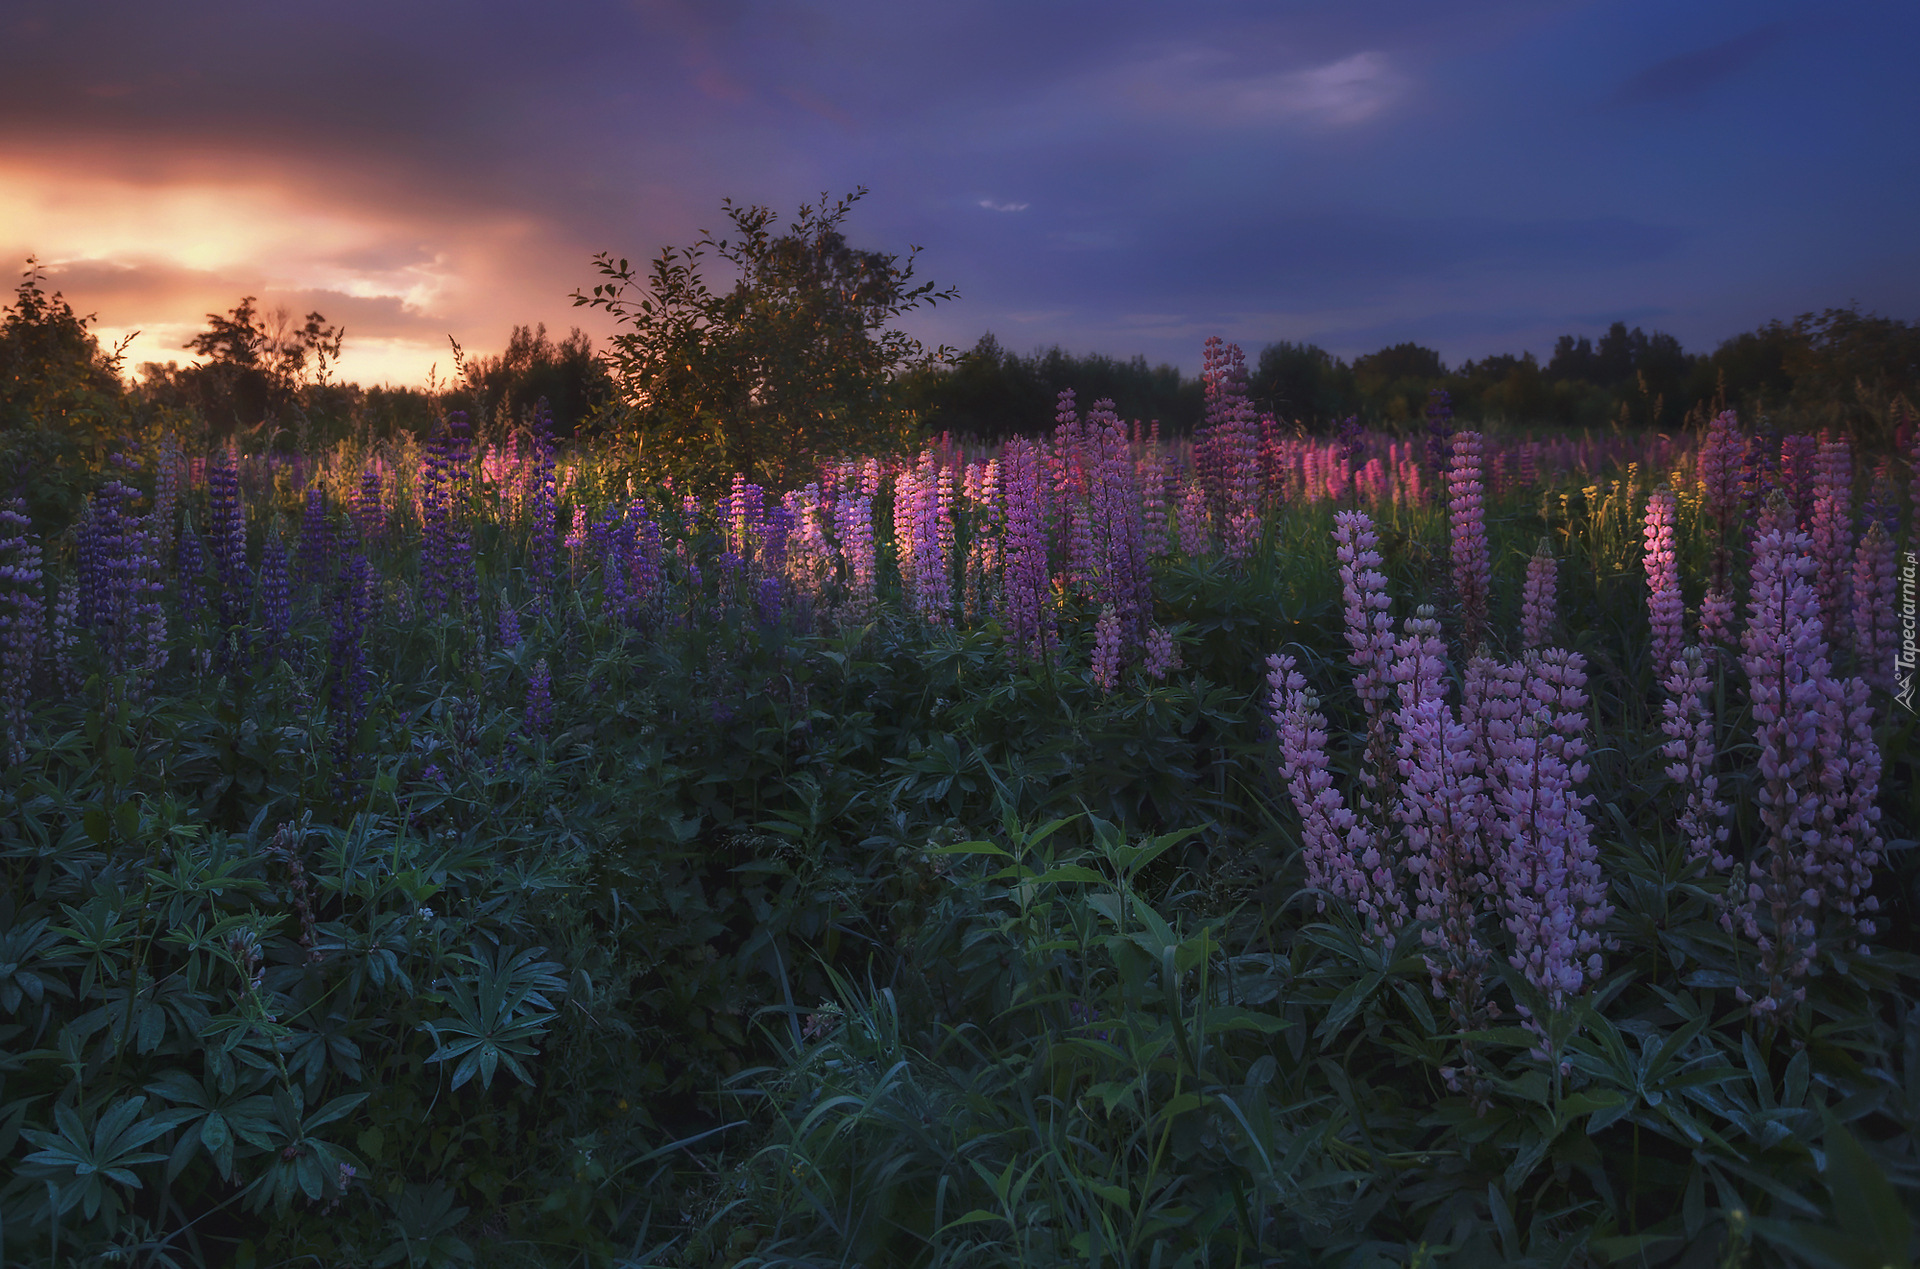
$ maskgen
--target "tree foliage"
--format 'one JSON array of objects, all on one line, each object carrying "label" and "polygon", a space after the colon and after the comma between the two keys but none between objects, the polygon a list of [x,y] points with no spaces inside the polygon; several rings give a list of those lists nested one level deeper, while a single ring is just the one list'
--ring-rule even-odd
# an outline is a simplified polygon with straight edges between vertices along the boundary
[{"label": "tree foliage", "polygon": [[1035,433],[1052,426],[1061,390],[1072,389],[1083,404],[1107,398],[1124,420],[1159,421],[1167,434],[1189,432],[1204,416],[1204,395],[1198,378],[1183,377],[1178,367],[1165,363],[1151,366],[1141,354],[1125,359],[1098,354],[1076,355],[1055,346],[1024,356],[1005,349],[990,331],[951,366],[929,367],[903,378],[908,401],[930,431],[948,431],[985,439]]},{"label": "tree foliage", "polygon": [[152,397],[199,409],[216,441],[238,430],[255,428],[282,420],[306,387],[327,382],[329,365],[339,360],[346,330],[328,325],[322,314],[310,311],[298,326],[284,307],[267,314],[256,309],[257,297],[248,295],[226,315],[208,314],[208,327],[183,346],[207,359],[187,366],[148,364],[141,367]]},{"label": "tree foliage", "polygon": [[125,424],[123,392],[118,373],[127,340],[111,352],[104,351],[90,327],[98,318],[78,315],[58,290],[49,296],[42,286],[46,275],[35,258],[30,256],[13,300],[0,319],[0,470],[8,474],[0,485],[0,497],[23,493],[36,516],[63,523],[77,505],[87,466],[102,458]]},{"label": "tree foliage", "polygon": [[[901,256],[849,246],[839,225],[866,188],[835,201],[803,206],[785,234],[773,233],[776,213],[767,207],[722,205],[738,236],[717,239],[707,230],[691,249],[664,248],[643,278],[626,259],[602,253],[594,260],[605,281],[573,297],[575,304],[603,309],[624,326],[605,358],[622,395],[626,418],[616,430],[637,445],[643,468],[711,486],[739,471],[770,485],[832,453],[900,447],[914,434],[916,419],[894,393],[895,378],[912,367],[952,358],[953,349],[932,349],[890,325],[905,312],[957,297],[957,291],[912,283],[917,245]],[[715,289],[702,271],[709,254],[731,265],[738,276],[730,289]]]}]

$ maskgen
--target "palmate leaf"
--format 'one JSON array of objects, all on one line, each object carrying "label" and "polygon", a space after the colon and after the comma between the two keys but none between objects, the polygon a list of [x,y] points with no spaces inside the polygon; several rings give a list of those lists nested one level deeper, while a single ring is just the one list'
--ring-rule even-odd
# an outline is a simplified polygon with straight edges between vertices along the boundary
[{"label": "palmate leaf", "polygon": [[132,1189],[144,1188],[133,1168],[165,1159],[166,1155],[141,1148],[192,1116],[192,1111],[176,1110],[141,1119],[147,1098],[138,1096],[116,1103],[97,1120],[90,1134],[80,1114],[71,1105],[55,1106],[56,1132],[26,1129],[20,1135],[39,1148],[25,1156],[19,1176],[53,1182],[55,1215],[63,1214],[79,1203],[87,1219],[92,1219],[109,1197],[101,1183],[103,1178]]},{"label": "palmate leaf", "polygon": [[504,949],[477,950],[472,959],[480,971],[473,980],[455,980],[442,995],[454,1015],[418,1024],[433,1037],[437,1047],[427,1059],[431,1064],[459,1059],[451,1084],[456,1090],[478,1074],[484,1088],[489,1088],[497,1066],[504,1064],[522,1083],[532,1084],[532,1077],[518,1059],[535,1055],[536,1042],[556,1015],[549,993],[556,996],[565,990],[558,963],[537,959],[545,949],[537,947],[509,955]]}]

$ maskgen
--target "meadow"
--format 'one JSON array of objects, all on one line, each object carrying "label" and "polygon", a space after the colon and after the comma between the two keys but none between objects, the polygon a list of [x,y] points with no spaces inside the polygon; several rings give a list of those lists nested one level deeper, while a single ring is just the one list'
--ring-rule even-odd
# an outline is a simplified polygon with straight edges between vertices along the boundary
[{"label": "meadow", "polygon": [[653,485],[611,446],[557,445],[540,418],[482,429],[448,412],[425,443],[367,436],[304,452],[208,446],[163,430],[108,456],[76,525],[36,525],[22,500],[0,507],[0,1250],[4,1264],[369,1265],[1882,1266],[1912,1263],[1920,1096],[1913,710],[1899,699],[1903,560],[1920,494],[1920,455],[1704,414],[1684,433],[1519,434],[1452,427],[1299,435],[1249,405],[1239,350],[1209,341],[1204,428],[1176,439],[1065,396],[1047,434],[833,459],[795,489]]}]

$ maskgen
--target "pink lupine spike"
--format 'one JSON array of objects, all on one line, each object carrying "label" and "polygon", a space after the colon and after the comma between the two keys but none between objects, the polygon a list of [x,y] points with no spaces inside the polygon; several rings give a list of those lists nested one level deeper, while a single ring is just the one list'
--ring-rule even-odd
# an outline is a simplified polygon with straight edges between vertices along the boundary
[{"label": "pink lupine spike", "polygon": [[1653,638],[1652,647],[1656,679],[1663,677],[1684,645],[1684,603],[1674,542],[1675,500],[1671,490],[1662,487],[1649,495],[1644,521],[1644,571],[1649,594],[1649,615]]},{"label": "pink lupine spike", "polygon": [[1549,539],[1541,537],[1530,560],[1522,595],[1522,648],[1528,650],[1540,648],[1550,640],[1557,621],[1557,563],[1552,554]]}]

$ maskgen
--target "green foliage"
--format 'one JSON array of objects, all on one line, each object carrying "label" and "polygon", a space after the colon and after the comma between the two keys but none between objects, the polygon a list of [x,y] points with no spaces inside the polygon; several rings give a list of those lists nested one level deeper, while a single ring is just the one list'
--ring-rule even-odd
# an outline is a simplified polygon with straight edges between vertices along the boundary
[{"label": "green foliage", "polygon": [[[917,246],[901,257],[851,247],[838,227],[865,188],[832,204],[803,205],[785,234],[774,236],[771,208],[722,204],[739,237],[716,239],[707,233],[689,250],[664,249],[643,281],[625,259],[597,255],[596,266],[606,280],[574,303],[601,309],[627,328],[613,338],[608,360],[629,414],[617,432],[634,443],[640,464],[654,478],[667,475],[705,487],[717,486],[739,471],[768,486],[782,485],[823,456],[899,448],[913,436],[915,419],[893,399],[892,381],[900,372],[952,354],[947,348],[932,351],[888,325],[904,313],[958,296],[927,283],[911,287]],[[715,292],[702,273],[701,261],[710,251],[738,273],[732,289]]]},{"label": "green foliage", "polygon": [[97,318],[77,315],[59,291],[49,297],[41,285],[46,275],[31,256],[0,325],[0,467],[11,474],[3,496],[25,495],[33,518],[42,524],[65,524],[76,513],[96,469],[129,425],[118,372],[122,346],[108,354],[89,327]]},{"label": "green foliage", "polygon": [[284,308],[265,314],[255,309],[256,297],[246,296],[226,315],[208,314],[208,327],[184,346],[207,360],[182,367],[149,363],[143,367],[149,394],[195,410],[208,426],[212,439],[218,442],[235,433],[287,425],[306,388],[328,384],[329,363],[339,360],[346,330],[333,328],[319,312],[312,312],[297,326]]}]

